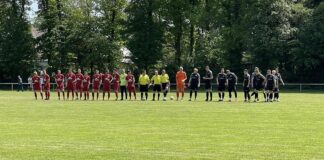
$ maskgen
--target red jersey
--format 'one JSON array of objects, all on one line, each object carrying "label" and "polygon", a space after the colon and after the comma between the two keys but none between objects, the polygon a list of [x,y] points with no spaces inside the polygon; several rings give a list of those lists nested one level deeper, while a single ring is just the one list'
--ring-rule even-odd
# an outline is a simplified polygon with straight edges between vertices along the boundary
[{"label": "red jersey", "polygon": [[73,86],[76,79],[76,77],[74,73],[68,73],[66,77],[67,79],[67,86]]},{"label": "red jersey", "polygon": [[38,76],[33,76],[32,79],[33,84],[36,85],[40,85],[40,77]]},{"label": "red jersey", "polygon": [[120,75],[118,73],[114,73],[113,77],[114,79],[114,84],[119,84],[120,82]]},{"label": "red jersey", "polygon": [[103,85],[106,86],[110,86],[111,82],[113,78],[111,74],[103,74],[102,77]]},{"label": "red jersey", "polygon": [[87,91],[89,88],[90,80],[90,76],[89,75],[85,75],[84,77],[83,75],[83,81],[82,79],[83,87],[84,91]]},{"label": "red jersey", "polygon": [[64,81],[64,75],[62,74],[57,74],[55,78],[56,80],[57,85],[60,86],[63,84],[65,83],[63,83]]},{"label": "red jersey", "polygon": [[100,82],[102,77],[101,74],[95,74],[93,77],[93,86],[95,86],[95,88],[99,86],[100,86]]},{"label": "red jersey", "polygon": [[45,74],[44,77],[44,83],[45,85],[50,84],[50,76],[47,74]]},{"label": "red jersey", "polygon": [[76,75],[75,73],[76,81],[76,86],[81,86],[83,78],[84,77],[82,73],[77,73]]},{"label": "red jersey", "polygon": [[129,74],[126,76],[126,80],[128,84],[128,86],[134,86],[135,80],[134,76],[132,74]]},{"label": "red jersey", "polygon": [[40,82],[40,78],[37,74],[36,76],[33,76],[32,79],[34,90],[40,90],[41,87]]}]

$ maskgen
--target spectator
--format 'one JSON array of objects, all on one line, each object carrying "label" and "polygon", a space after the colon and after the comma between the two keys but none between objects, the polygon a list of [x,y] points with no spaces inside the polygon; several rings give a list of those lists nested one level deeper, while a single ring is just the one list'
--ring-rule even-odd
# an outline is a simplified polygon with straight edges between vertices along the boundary
[{"label": "spectator", "polygon": [[21,91],[22,93],[23,91],[23,84],[22,79],[20,75],[18,75],[18,85],[17,92]]}]

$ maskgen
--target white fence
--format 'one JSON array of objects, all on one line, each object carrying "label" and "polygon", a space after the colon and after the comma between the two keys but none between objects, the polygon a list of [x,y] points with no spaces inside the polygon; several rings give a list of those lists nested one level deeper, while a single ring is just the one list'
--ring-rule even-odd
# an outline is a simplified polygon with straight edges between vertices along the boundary
[{"label": "white fence", "polygon": [[[324,92],[324,83],[286,83],[285,86],[280,86],[281,89],[290,91],[290,90],[302,92],[309,91],[317,91]],[[18,88],[18,83],[0,83],[0,90],[7,90],[16,91]],[[28,90],[28,87],[31,91],[30,84],[26,83],[23,83],[24,90]],[[53,91],[57,88],[56,87],[55,83],[51,83],[51,88]],[[240,82],[237,86],[238,88],[239,91],[242,85]],[[216,91],[217,86],[216,84],[213,84],[213,89],[214,87]],[[171,87],[175,87],[176,84],[172,82]],[[201,89],[205,88],[204,87],[204,83],[202,83]]]}]

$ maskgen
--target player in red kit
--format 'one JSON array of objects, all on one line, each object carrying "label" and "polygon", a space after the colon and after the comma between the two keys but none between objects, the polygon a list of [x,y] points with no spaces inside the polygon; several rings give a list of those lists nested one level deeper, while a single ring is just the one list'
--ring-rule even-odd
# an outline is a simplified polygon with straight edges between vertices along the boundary
[{"label": "player in red kit", "polygon": [[114,72],[113,76],[114,88],[115,93],[116,97],[116,102],[118,99],[118,93],[120,85],[120,76],[117,69],[115,69]]},{"label": "player in red kit", "polygon": [[82,87],[84,95],[84,100],[89,100],[89,91],[90,81],[90,77],[86,71],[83,77],[82,83]]},{"label": "player in red kit", "polygon": [[61,72],[61,70],[58,70],[57,73],[56,77],[55,75],[55,80],[57,87],[58,98],[60,101],[60,92],[64,93],[63,94],[63,98],[65,101],[64,88],[64,76]]},{"label": "player in red kit", "polygon": [[113,80],[113,79],[112,75],[111,75],[109,70],[107,70],[105,74],[102,75],[103,91],[103,101],[105,98],[105,93],[108,93],[108,99],[109,101],[110,97],[111,84]]},{"label": "player in red kit", "polygon": [[126,80],[128,84],[127,87],[129,93],[129,97],[130,97],[129,99],[130,101],[132,96],[130,95],[133,93],[135,101],[136,99],[135,81],[135,78],[131,71],[128,71],[128,73],[126,77]]},{"label": "player in red kit", "polygon": [[43,71],[44,75],[44,84],[45,96],[45,100],[49,100],[50,98],[50,76],[48,75],[46,70]]},{"label": "player in red kit", "polygon": [[32,78],[34,93],[36,101],[37,99],[37,92],[40,92],[41,97],[43,100],[43,95],[41,87],[40,78],[35,70],[33,77]]},{"label": "player in red kit", "polygon": [[[80,68],[79,70],[78,68],[78,73],[74,76],[76,77],[75,88],[76,99],[78,100],[79,98],[80,95],[80,101],[82,97],[82,81],[84,76],[83,75]],[[79,96],[78,94],[79,92]]]},{"label": "player in red kit", "polygon": [[100,72],[99,74],[99,70],[96,70],[95,76],[94,74],[93,77],[93,88],[92,97],[94,101],[94,94],[96,91],[97,95],[97,101],[99,97],[99,96],[101,81],[102,80],[101,77],[102,79]]},{"label": "player in red kit", "polygon": [[76,77],[71,68],[70,70],[69,68],[69,72],[66,77],[67,79],[67,100],[69,100],[69,94],[71,91],[72,95],[72,100],[74,100],[74,95],[75,85]]}]

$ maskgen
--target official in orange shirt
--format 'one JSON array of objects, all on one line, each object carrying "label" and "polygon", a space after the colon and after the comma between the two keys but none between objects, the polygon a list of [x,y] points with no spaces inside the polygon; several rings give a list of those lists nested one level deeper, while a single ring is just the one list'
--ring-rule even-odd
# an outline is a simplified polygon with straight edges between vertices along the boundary
[{"label": "official in orange shirt", "polygon": [[187,77],[186,72],[183,71],[183,67],[180,67],[179,70],[176,75],[177,91],[177,101],[179,98],[179,92],[182,92],[182,96],[181,100],[183,100],[185,88],[185,82],[187,79]]}]

